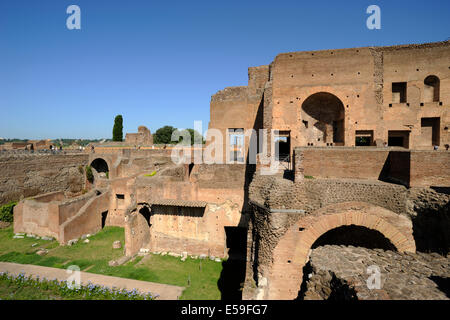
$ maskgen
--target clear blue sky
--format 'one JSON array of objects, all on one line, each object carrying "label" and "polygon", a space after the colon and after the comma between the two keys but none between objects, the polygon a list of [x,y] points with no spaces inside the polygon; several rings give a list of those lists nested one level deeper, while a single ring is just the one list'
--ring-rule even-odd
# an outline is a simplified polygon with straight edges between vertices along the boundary
[{"label": "clear blue sky", "polygon": [[[0,0],[0,138],[111,138],[114,115],[122,114],[124,119],[124,132],[136,132],[139,125],[145,125],[153,132],[164,124],[182,128],[193,127],[193,120],[203,120],[203,130],[208,128],[210,95],[228,86],[247,85],[247,67],[269,64],[278,53],[294,51],[431,42],[445,40],[450,37],[450,1],[435,0],[419,1],[392,0],[388,1],[343,0],[339,1],[273,1],[221,1],[81,0]],[[66,25],[66,7],[76,3],[81,9],[81,30],[67,30]],[[366,7],[374,3],[381,7],[381,30],[366,29]]]}]

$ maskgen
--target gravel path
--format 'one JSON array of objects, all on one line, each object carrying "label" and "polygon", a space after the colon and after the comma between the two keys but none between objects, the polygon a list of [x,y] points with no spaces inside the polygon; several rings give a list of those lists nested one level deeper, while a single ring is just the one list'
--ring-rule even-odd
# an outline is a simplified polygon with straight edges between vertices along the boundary
[{"label": "gravel path", "polygon": [[[86,272],[80,272],[81,284],[87,285],[89,281],[93,284],[104,286],[130,290],[135,289],[143,293],[147,293],[149,292],[154,295],[159,295],[158,300],[177,300],[181,295],[185,288],[177,286],[157,283],[123,278],[90,273]],[[26,275],[38,276],[41,278],[46,278],[51,280],[56,278],[58,281],[67,280],[70,275],[65,269],[61,269],[41,266],[22,264],[4,262],[0,262],[0,271],[16,275],[22,272]]]}]

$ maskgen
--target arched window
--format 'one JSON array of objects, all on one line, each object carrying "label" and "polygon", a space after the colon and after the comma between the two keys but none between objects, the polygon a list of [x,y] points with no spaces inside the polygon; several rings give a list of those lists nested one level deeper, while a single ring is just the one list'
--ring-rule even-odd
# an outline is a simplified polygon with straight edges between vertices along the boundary
[{"label": "arched window", "polygon": [[433,75],[429,75],[431,76],[426,77],[424,81],[424,102],[439,102],[440,88],[440,81],[438,77]]},{"label": "arched window", "polygon": [[[332,94],[327,92],[318,92],[308,97],[302,104],[302,120],[305,125],[303,128],[303,133],[307,140],[306,142],[316,145],[327,145],[337,143],[344,144],[344,120],[345,110],[343,104],[339,98]],[[311,125],[307,126],[309,122]]]}]

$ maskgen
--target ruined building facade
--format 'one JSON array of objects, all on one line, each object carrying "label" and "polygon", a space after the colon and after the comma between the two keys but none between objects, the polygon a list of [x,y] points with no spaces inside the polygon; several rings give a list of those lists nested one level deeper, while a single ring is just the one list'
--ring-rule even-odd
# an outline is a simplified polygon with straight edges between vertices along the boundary
[{"label": "ruined building facade", "polygon": [[[450,239],[450,152],[443,147],[450,142],[450,42],[430,44],[285,53],[278,55],[270,65],[249,68],[248,86],[226,88],[212,96],[209,128],[219,130],[223,137],[223,160],[233,160],[234,164],[174,163],[169,149],[154,146],[146,148],[104,144],[96,146],[94,151],[75,158],[58,174],[49,169],[37,174],[39,159],[30,155],[11,164],[8,158],[0,158],[0,171],[8,167],[7,181],[0,181],[0,189],[8,193],[8,199],[48,192],[53,192],[20,201],[14,210],[14,231],[54,236],[63,244],[109,225],[123,226],[125,234],[125,255],[132,256],[144,252],[169,252],[186,255],[229,258],[223,265],[236,264],[231,281],[237,280],[237,290],[244,299],[263,299],[328,298],[338,283],[341,296],[365,299],[387,298],[398,299],[412,297],[405,291],[410,280],[401,270],[418,276],[417,298],[444,297],[431,278],[446,278],[449,273],[440,267],[449,265]],[[328,251],[342,251],[342,257],[364,257],[365,261],[379,261],[390,280],[383,290],[369,292],[360,286],[364,273],[353,278],[334,264],[326,265]],[[276,154],[283,163],[289,163],[268,175],[262,173],[265,165],[259,160],[270,154]],[[249,144],[264,140],[260,129],[277,130],[275,137],[268,136],[268,152],[258,143],[256,159],[250,159]],[[138,136],[127,135],[126,141],[136,145],[147,142],[148,132],[140,127]],[[59,183],[59,190],[33,186],[54,181],[72,179],[72,184]],[[422,272],[398,263],[403,258],[414,266],[427,265]],[[86,181],[85,165],[93,167],[93,181]],[[356,269],[368,267],[357,259],[349,263]],[[257,135],[245,134],[251,129],[255,130]],[[214,136],[209,134],[206,149]],[[238,287],[245,282],[243,292]],[[21,170],[21,163],[29,169]]]},{"label": "ruined building facade", "polygon": [[[249,68],[248,86],[226,88],[213,96],[211,102],[211,120],[209,128],[219,128],[225,138],[234,135],[236,131],[252,129],[279,130],[277,140],[281,138],[280,152],[290,156],[296,146],[386,146],[400,146],[405,148],[431,150],[435,146],[441,148],[450,143],[450,78],[450,42],[384,47],[374,47],[283,53],[278,55],[270,65]],[[245,143],[250,142],[247,136]]]},{"label": "ruined building facade", "polygon": [[125,144],[136,145],[152,145],[153,143],[153,137],[150,131],[147,127],[143,126],[139,126],[138,128],[138,132],[136,133],[126,133],[125,140]]}]

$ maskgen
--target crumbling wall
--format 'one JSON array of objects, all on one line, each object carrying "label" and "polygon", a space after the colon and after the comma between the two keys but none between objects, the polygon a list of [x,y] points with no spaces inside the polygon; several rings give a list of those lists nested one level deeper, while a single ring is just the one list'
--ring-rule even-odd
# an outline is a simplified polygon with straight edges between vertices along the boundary
[{"label": "crumbling wall", "polygon": [[40,154],[10,155],[0,155],[0,205],[14,200],[18,200],[22,197],[30,197],[39,194],[55,191],[66,191],[72,193],[78,193],[84,188],[85,178],[84,171],[79,168],[88,164],[88,154],[56,154],[46,155]]},{"label": "crumbling wall", "polygon": [[110,191],[103,192],[105,193],[98,194],[87,201],[85,205],[73,216],[59,226],[59,241],[64,244],[73,239],[77,239],[86,234],[92,234],[98,232],[102,227],[102,212],[109,210],[109,203]]},{"label": "crumbling wall", "polygon": [[[336,214],[340,212],[339,205],[352,201],[379,206],[379,211],[375,210],[374,215],[383,208],[388,209],[392,217],[385,220],[399,230],[407,230],[402,234],[411,238],[408,243],[412,241],[411,247],[417,247],[417,250],[447,254],[450,247],[448,233],[450,195],[427,188],[414,188],[408,189],[404,186],[375,181],[350,180],[338,179],[305,179],[300,182],[294,182],[274,176],[263,176],[256,174],[250,186],[250,202],[253,208],[253,214],[251,218],[252,233],[247,266],[247,270],[252,270],[251,275],[247,274],[246,286],[251,286],[252,281],[256,281],[256,285],[263,283],[263,287],[257,287],[256,291],[247,289],[247,297],[251,296],[251,291],[254,297],[264,298],[266,293],[266,285],[272,280],[268,278],[274,259],[282,259],[286,267],[290,266],[289,255],[293,255],[298,250],[304,251],[304,248],[299,249],[295,238],[287,238],[287,231],[293,228],[298,232],[308,228],[313,221],[314,213],[324,207],[336,210]],[[276,257],[274,251],[282,238],[285,243],[277,252]],[[280,269],[277,274],[289,277],[286,271]],[[360,211],[359,206],[355,206],[356,213]],[[331,221],[322,223],[327,226]],[[398,218],[396,222],[392,215]]]},{"label": "crumbling wall", "polygon": [[40,201],[32,199],[27,199],[19,202],[14,208],[14,233],[28,233],[40,236],[49,236],[58,239],[59,237],[58,231],[59,223],[59,210],[57,201]]},{"label": "crumbling wall", "polygon": [[255,175],[250,188],[250,199],[264,204],[273,209],[302,209],[307,213],[311,213],[320,208],[329,205],[349,201],[360,201],[383,207],[397,213],[402,214],[406,212],[406,194],[407,188],[403,186],[377,181],[370,181],[351,179],[305,179],[295,183],[289,180],[274,176]]},{"label": "crumbling wall", "polygon": [[96,195],[96,191],[94,190],[86,194],[73,198],[65,198],[63,192],[54,192],[38,196],[20,201],[14,208],[14,232],[17,233],[21,232],[28,233],[40,236],[54,237],[55,239],[60,240],[60,226],[66,221],[74,217],[86,203]]},{"label": "crumbling wall", "polygon": [[131,255],[135,254],[142,248],[149,249],[154,252],[171,252],[179,254],[186,252],[190,255],[202,255],[227,258],[225,226],[240,226],[241,218],[239,207],[229,201],[221,204],[209,204],[203,208],[198,208],[183,206],[173,206],[151,205],[149,220],[150,227],[140,213],[136,210],[126,216],[125,222],[126,244],[126,251],[127,255]]},{"label": "crumbling wall", "polygon": [[141,146],[142,145],[152,145],[153,143],[153,137],[149,129],[144,126],[139,126],[138,129],[138,133],[127,133],[125,137],[125,144],[137,145]]},{"label": "crumbling wall", "polygon": [[[299,294],[306,300],[333,300],[345,298],[351,300],[448,300],[448,280],[442,281],[450,277],[450,259],[436,254],[412,253],[402,253],[377,249],[370,249],[348,246],[334,246],[326,245],[313,250],[310,257],[310,269],[305,279],[305,290]],[[380,287],[369,289],[368,284],[376,285],[375,281],[370,281],[369,277],[375,269],[379,271],[380,281]],[[370,272],[366,272],[369,268],[373,268]],[[447,282],[447,287],[441,285]],[[340,288],[335,284],[341,284]],[[343,293],[348,295],[343,297]]]}]

